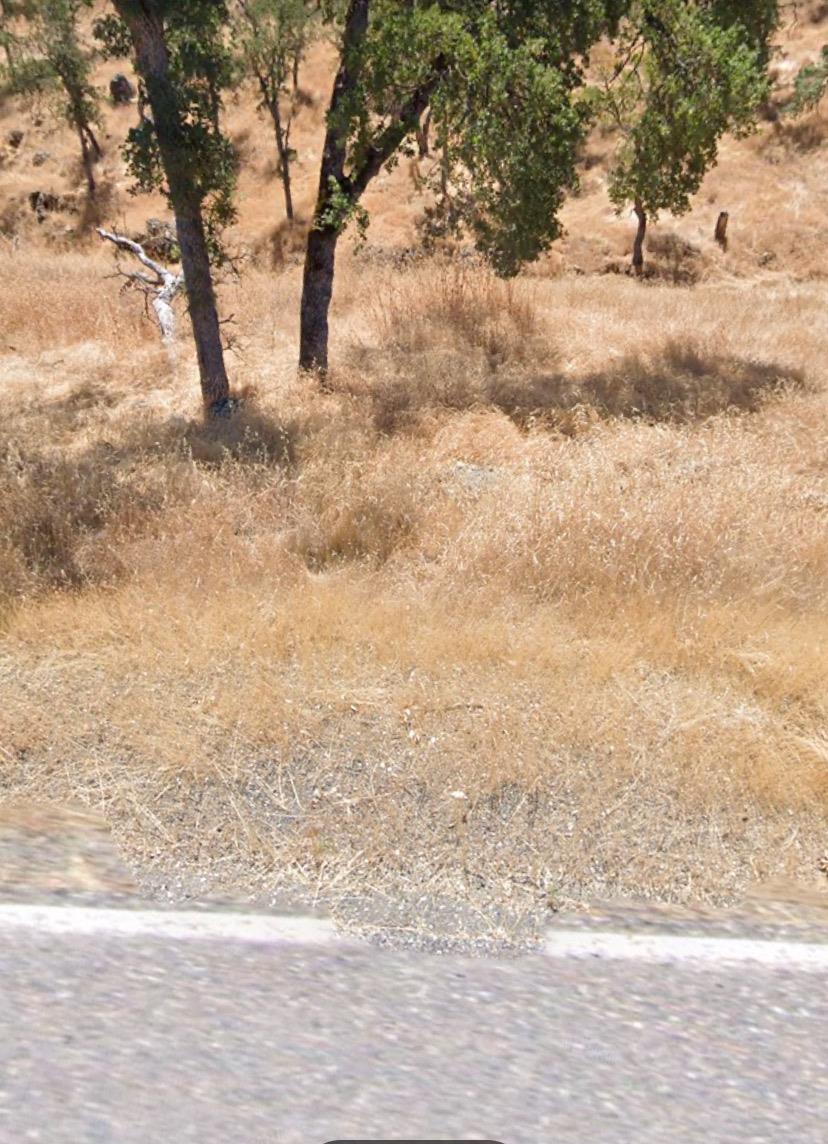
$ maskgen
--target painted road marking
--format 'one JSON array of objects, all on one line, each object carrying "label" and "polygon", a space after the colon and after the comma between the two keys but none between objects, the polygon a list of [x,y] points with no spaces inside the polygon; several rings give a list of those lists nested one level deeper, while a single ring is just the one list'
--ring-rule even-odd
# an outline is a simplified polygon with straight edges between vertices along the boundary
[{"label": "painted road marking", "polygon": [[828,944],[778,940],[635,932],[625,933],[592,931],[548,930],[541,950],[547,957],[562,958],[641,961],[653,963],[691,963],[712,968],[736,964],[754,964],[767,967],[800,970],[828,971]]},{"label": "painted road marking", "polygon": [[[52,936],[100,936],[273,945],[367,947],[363,940],[338,933],[332,921],[304,916],[235,912],[231,910],[191,911],[0,903],[0,930],[26,930]],[[752,964],[772,968],[828,972],[828,943],[655,933],[590,931],[549,929],[537,952],[548,958],[594,960],[631,961],[668,964],[680,963],[712,968],[736,964]]]}]

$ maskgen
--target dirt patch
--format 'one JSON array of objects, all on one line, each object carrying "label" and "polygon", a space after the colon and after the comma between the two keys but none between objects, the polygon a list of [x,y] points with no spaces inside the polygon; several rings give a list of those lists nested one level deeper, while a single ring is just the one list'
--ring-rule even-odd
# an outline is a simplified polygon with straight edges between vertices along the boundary
[{"label": "dirt patch", "polygon": [[29,802],[18,802],[0,807],[0,899],[82,898],[91,895],[123,895],[134,893],[136,885],[113,844],[108,826],[103,819],[81,808]]}]

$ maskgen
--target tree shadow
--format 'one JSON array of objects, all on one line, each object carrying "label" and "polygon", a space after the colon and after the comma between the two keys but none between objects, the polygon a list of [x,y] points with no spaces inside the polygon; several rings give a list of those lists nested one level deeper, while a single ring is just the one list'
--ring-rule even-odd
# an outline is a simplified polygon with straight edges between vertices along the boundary
[{"label": "tree shadow", "polygon": [[[291,469],[295,462],[296,427],[279,421],[247,402],[230,418],[209,422],[181,417],[121,416],[111,422],[94,418],[109,402],[104,389],[85,383],[64,397],[44,403],[39,412],[40,434],[30,412],[0,431],[0,601],[54,588],[71,588],[106,581],[123,573],[112,537],[138,534],[168,509],[202,495],[204,470],[238,481],[242,466],[244,483]],[[76,429],[75,438],[90,430],[94,438],[80,448],[67,443],[67,427]]]},{"label": "tree shadow", "polygon": [[424,381],[402,375],[378,379],[369,387],[376,427],[391,433],[411,425],[427,410],[495,407],[523,428],[542,424],[567,432],[587,420],[632,419],[650,422],[693,423],[727,412],[754,413],[783,391],[806,388],[804,373],[788,366],[733,356],[705,354],[689,341],[670,341],[657,355],[629,354],[606,369],[575,377],[558,371],[542,373],[502,370],[489,373],[464,373],[454,358],[454,369],[430,370]]},{"label": "tree shadow", "polygon": [[634,419],[652,422],[689,423],[702,421],[726,412],[756,413],[774,396],[792,388],[805,388],[803,372],[780,364],[731,356],[702,354],[696,346],[684,341],[670,341],[655,358],[630,353],[607,369],[575,378],[555,374],[535,376],[522,383],[505,389],[501,384],[493,397],[495,405],[518,422],[549,416],[554,423],[555,415],[579,408],[591,410],[602,419]]}]

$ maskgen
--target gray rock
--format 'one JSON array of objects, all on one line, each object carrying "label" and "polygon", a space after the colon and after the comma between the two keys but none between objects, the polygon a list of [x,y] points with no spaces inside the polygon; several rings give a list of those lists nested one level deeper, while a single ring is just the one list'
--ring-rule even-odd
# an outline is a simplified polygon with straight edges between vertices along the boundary
[{"label": "gray rock", "polygon": [[31,209],[36,214],[38,222],[42,223],[50,213],[59,212],[77,213],[78,208],[77,203],[73,196],[67,195],[59,195],[49,191],[38,190],[30,193],[28,197]]},{"label": "gray rock", "polygon": [[135,87],[128,77],[123,73],[116,73],[110,81],[109,87],[111,98],[115,104],[128,104],[132,102],[136,95],[136,91]]}]

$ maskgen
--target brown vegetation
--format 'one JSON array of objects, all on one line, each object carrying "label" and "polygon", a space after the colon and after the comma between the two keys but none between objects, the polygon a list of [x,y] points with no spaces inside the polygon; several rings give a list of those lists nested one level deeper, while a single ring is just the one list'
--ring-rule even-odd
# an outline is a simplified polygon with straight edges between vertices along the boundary
[{"label": "brown vegetation", "polygon": [[[223,312],[235,314],[232,372],[245,401],[237,417],[205,427],[198,418],[196,369],[184,345],[174,374],[136,297],[119,294],[107,253],[91,245],[60,251],[33,220],[2,246],[0,379],[4,413],[0,439],[0,784],[12,795],[78,799],[107,815],[123,851],[142,874],[186,872],[211,884],[257,890],[295,881],[331,899],[373,890],[508,905],[515,915],[610,892],[724,901],[755,879],[781,872],[818,879],[828,817],[828,563],[825,358],[824,210],[813,191],[826,160],[813,151],[788,160],[783,213],[766,127],[758,138],[729,146],[690,219],[653,228],[653,262],[668,267],[680,240],[703,251],[692,287],[597,273],[631,238],[600,195],[601,162],[590,167],[584,194],[568,206],[570,235],[559,251],[517,281],[503,284],[469,258],[385,259],[346,251],[335,300],[330,393],[295,378],[299,268],[290,258],[252,260],[221,287]],[[376,247],[390,252],[411,244],[421,203],[395,173],[371,192]],[[275,185],[246,180],[238,236],[252,253],[274,234]],[[265,172],[264,128],[242,102],[231,111]],[[298,116],[298,207],[304,212],[311,189],[301,150],[319,116]],[[1,174],[0,196],[26,189],[25,142]],[[712,225],[722,204],[732,214],[728,255],[715,248]],[[322,90],[326,62],[320,55],[305,82]],[[672,252],[659,246],[659,229],[678,235]]]},{"label": "brown vegetation", "polygon": [[[824,829],[828,776],[824,743],[828,484],[823,455],[828,411],[820,385],[822,290],[641,287],[620,278],[494,283],[478,270],[436,264],[397,273],[392,293],[384,270],[359,271],[359,289],[384,300],[354,333],[331,395],[316,398],[270,350],[285,308],[253,273],[237,290],[250,292],[237,372],[258,387],[236,420],[207,427],[178,413],[191,399],[191,377],[159,379],[159,353],[123,298],[115,329],[51,355],[7,356],[1,507],[5,630],[2,669],[4,782],[17,793],[80,798],[106,813],[138,867],[202,869],[221,884],[298,879],[332,895],[375,888],[507,901],[524,908],[611,891],[721,899],[763,872],[813,873]],[[81,324],[98,285],[69,285]],[[120,338],[134,346],[130,363],[116,349]]]}]

